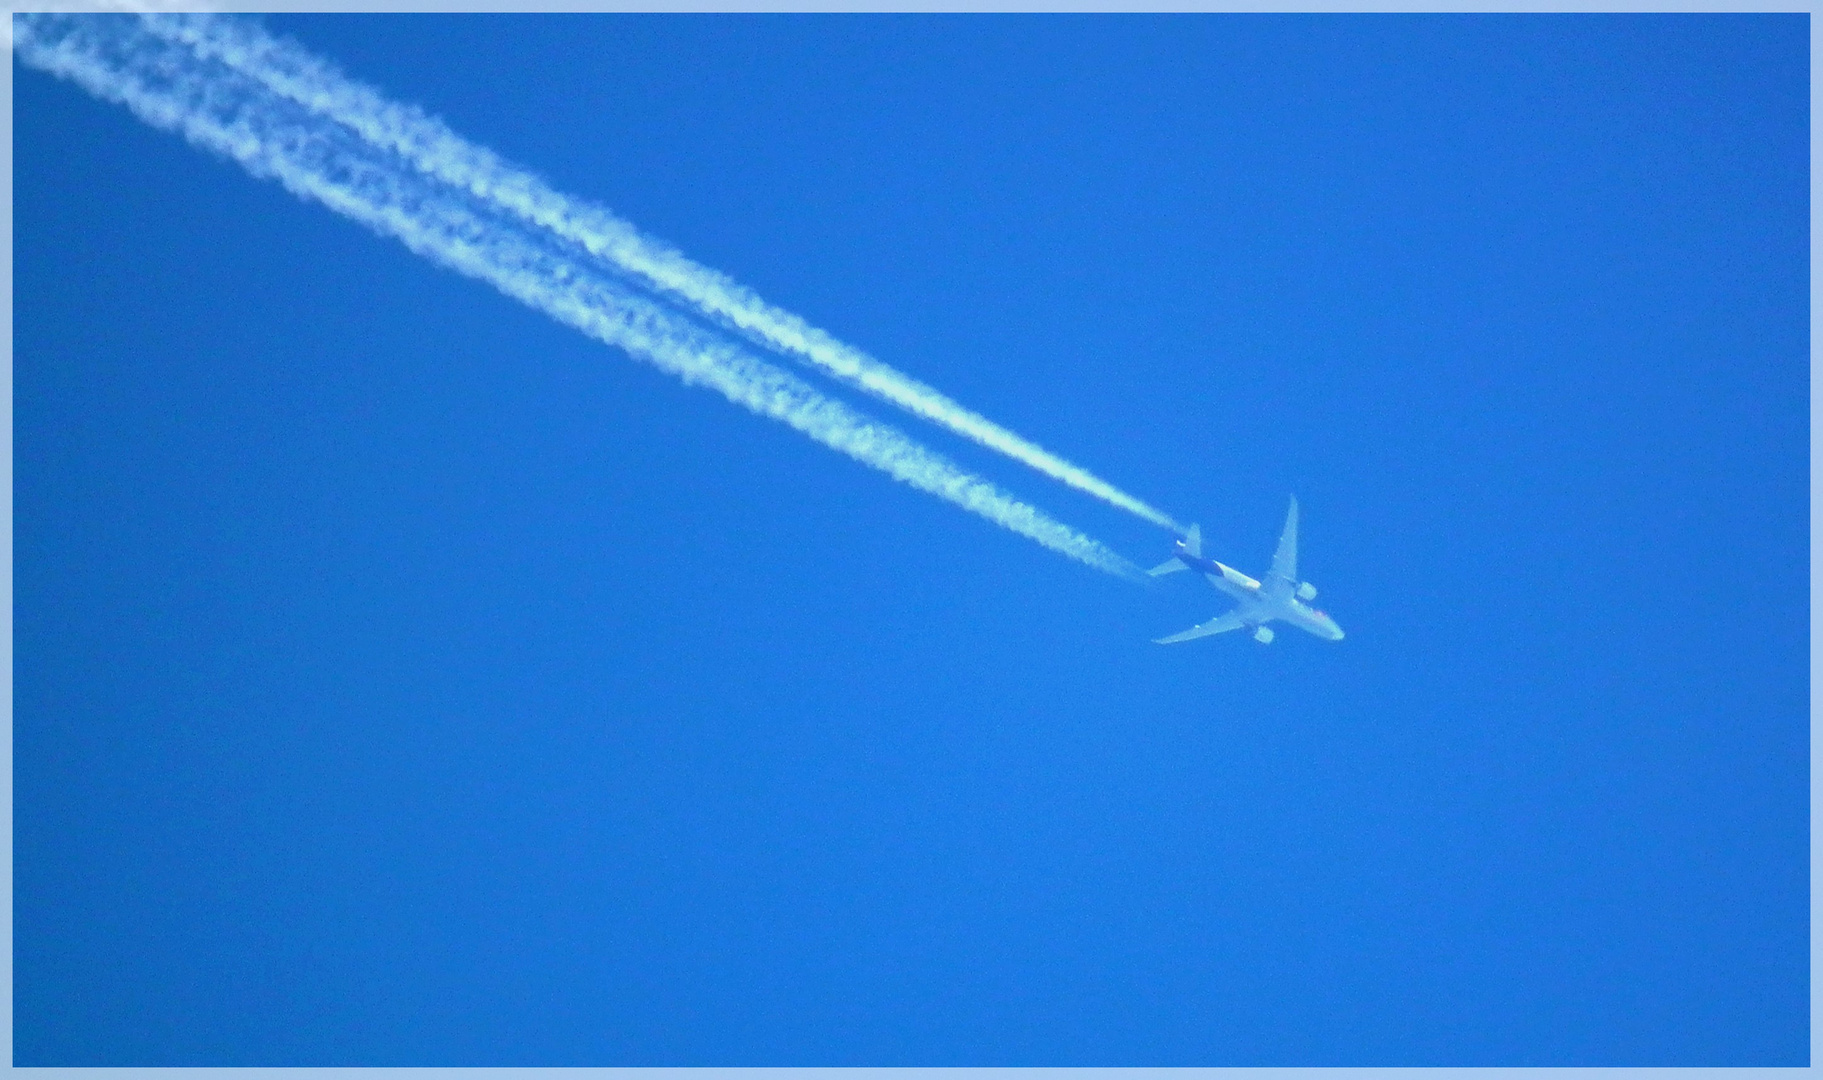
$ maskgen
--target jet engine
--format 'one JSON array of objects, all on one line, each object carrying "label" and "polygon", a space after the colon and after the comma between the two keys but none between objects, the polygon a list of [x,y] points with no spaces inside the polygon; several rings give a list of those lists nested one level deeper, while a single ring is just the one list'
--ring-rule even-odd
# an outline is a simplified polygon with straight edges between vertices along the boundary
[{"label": "jet engine", "polygon": [[1303,582],[1297,587],[1295,595],[1301,600],[1306,601],[1312,601],[1318,594],[1316,587],[1308,582]]},{"label": "jet engine", "polygon": [[1275,633],[1269,628],[1262,626],[1255,628],[1253,636],[1256,641],[1262,644],[1268,644],[1274,639]]}]

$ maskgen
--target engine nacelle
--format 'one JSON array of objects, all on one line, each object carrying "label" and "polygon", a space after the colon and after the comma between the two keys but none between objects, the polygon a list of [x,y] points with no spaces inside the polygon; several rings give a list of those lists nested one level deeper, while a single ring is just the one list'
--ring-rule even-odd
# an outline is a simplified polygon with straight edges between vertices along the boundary
[{"label": "engine nacelle", "polygon": [[1296,595],[1300,600],[1307,601],[1313,600],[1318,594],[1316,587],[1308,582],[1303,582],[1296,588]]},{"label": "engine nacelle", "polygon": [[1264,626],[1260,626],[1255,629],[1253,636],[1256,641],[1262,644],[1269,644],[1274,638],[1275,634],[1271,629]]}]

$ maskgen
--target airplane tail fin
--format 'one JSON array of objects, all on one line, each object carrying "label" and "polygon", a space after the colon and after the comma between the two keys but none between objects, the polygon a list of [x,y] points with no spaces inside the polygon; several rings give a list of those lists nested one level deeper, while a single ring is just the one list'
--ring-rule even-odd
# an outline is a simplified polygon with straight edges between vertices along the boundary
[{"label": "airplane tail fin", "polygon": [[[1192,524],[1180,541],[1183,551],[1192,556],[1201,557],[1201,547],[1200,526]],[[1173,557],[1148,571],[1149,575],[1156,577],[1185,570],[1189,567],[1177,557]]]}]

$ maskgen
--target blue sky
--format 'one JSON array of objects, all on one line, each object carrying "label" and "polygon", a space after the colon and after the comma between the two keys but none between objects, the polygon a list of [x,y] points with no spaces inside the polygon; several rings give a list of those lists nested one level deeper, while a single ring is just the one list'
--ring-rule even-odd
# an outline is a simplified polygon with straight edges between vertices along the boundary
[{"label": "blue sky", "polygon": [[[1304,504],[1303,569],[1350,637],[1149,644],[1225,606],[1187,575],[1146,590],[1093,572],[654,371],[39,72],[15,65],[15,1052],[17,1064],[1796,1065],[1808,1061],[1807,458],[1808,27],[1805,17],[329,17],[269,17],[266,25],[838,335],[1203,529],[1215,558],[1261,573],[1291,492]],[[855,401],[1145,565],[1164,557],[1168,535],[954,438]]]}]

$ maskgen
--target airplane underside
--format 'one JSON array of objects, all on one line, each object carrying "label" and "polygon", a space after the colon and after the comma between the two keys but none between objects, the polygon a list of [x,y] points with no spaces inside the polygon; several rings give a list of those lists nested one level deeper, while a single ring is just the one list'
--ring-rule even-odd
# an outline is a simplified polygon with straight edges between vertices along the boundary
[{"label": "airplane underside", "polygon": [[1160,644],[1171,644],[1247,628],[1256,642],[1269,645],[1277,635],[1264,623],[1281,620],[1326,640],[1342,640],[1344,631],[1325,613],[1304,603],[1317,597],[1316,586],[1297,578],[1297,542],[1298,508],[1294,497],[1266,580],[1259,581],[1235,569],[1202,555],[1200,529],[1194,524],[1176,544],[1172,558],[1149,571],[1153,577],[1193,569],[1201,573],[1213,587],[1237,600],[1239,607],[1182,632],[1154,640]]}]

